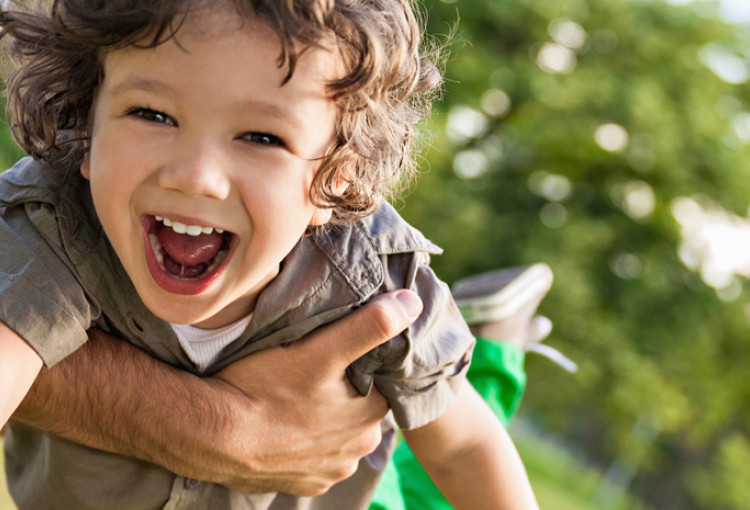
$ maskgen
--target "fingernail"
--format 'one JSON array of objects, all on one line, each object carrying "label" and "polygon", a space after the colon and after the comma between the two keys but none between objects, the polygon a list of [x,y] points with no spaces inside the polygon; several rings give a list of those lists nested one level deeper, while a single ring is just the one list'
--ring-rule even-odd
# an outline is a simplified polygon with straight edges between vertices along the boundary
[{"label": "fingernail", "polygon": [[396,294],[397,300],[408,317],[413,320],[417,318],[422,311],[423,307],[422,301],[414,292],[408,291],[401,291]]}]

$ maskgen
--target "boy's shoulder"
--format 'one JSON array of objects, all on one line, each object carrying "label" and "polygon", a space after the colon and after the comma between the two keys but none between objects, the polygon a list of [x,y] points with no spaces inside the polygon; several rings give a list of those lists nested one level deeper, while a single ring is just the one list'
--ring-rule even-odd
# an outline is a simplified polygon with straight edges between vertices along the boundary
[{"label": "boy's shoulder", "polygon": [[385,281],[405,283],[409,279],[408,273],[415,267],[415,261],[421,264],[429,263],[430,256],[442,253],[441,249],[429,240],[418,230],[407,223],[390,204],[383,203],[375,213],[365,218],[343,225],[331,225],[315,231],[310,240],[325,255],[329,262],[360,298],[367,299],[380,289]]},{"label": "boy's shoulder", "polygon": [[375,213],[364,218],[345,225],[334,225],[319,231],[314,236],[316,244],[326,251],[334,250],[339,253],[351,251],[370,251],[375,255],[388,255],[404,253],[423,252],[433,255],[442,254],[442,249],[425,237],[423,233],[406,222],[390,204],[384,202]]},{"label": "boy's shoulder", "polygon": [[55,206],[59,203],[64,190],[75,181],[84,179],[79,173],[54,168],[43,162],[27,157],[17,162],[14,166],[0,175],[0,205],[8,207],[30,202],[46,203]]},{"label": "boy's shoulder", "polygon": [[434,254],[442,254],[442,249],[425,237],[423,233],[404,220],[394,207],[387,203],[383,203],[376,213],[363,219],[358,222],[365,234],[373,244],[379,253],[384,254],[402,253],[419,251]]},{"label": "boy's shoulder", "polygon": [[91,252],[106,246],[106,238],[99,224],[89,191],[88,182],[77,169],[58,167],[28,157],[19,161],[10,169],[0,175],[0,209],[25,209],[23,215],[27,217],[26,232],[35,231],[34,235],[40,236],[62,258],[67,258],[75,265],[84,260],[88,259]]}]

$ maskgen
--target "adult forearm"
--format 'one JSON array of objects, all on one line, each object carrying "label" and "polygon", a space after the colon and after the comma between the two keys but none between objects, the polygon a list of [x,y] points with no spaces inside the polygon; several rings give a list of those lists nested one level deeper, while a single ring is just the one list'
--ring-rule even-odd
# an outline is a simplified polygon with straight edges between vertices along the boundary
[{"label": "adult forearm", "polygon": [[237,466],[234,457],[243,445],[235,432],[246,426],[245,417],[250,414],[250,400],[227,384],[213,380],[204,380],[159,362],[125,342],[93,330],[89,341],[80,349],[51,369],[43,369],[29,393],[14,415],[13,419],[76,442],[99,449],[134,457],[161,465],[178,474],[210,481],[223,481],[230,473],[248,466]]},{"label": "adult forearm", "polygon": [[381,439],[380,422],[388,410],[387,402],[375,391],[362,398],[344,377],[346,366],[370,350],[398,334],[420,314],[422,304],[414,293],[403,291],[384,295],[337,322],[316,330],[287,347],[271,348],[234,362],[213,378],[201,379],[156,361],[127,343],[94,331],[85,346],[49,370],[44,370],[14,418],[34,427],[92,447],[153,462],[183,476],[214,482],[242,492],[283,492],[303,496],[319,494],[353,473],[362,457],[375,450]]},{"label": "adult forearm", "polygon": [[[317,428],[274,411],[267,401],[251,398],[234,386],[218,378],[200,378],[155,360],[127,343],[93,329],[85,346],[52,368],[43,370],[13,419],[80,444],[154,463],[182,476],[220,484],[235,490],[250,493],[279,491],[303,495],[318,494],[351,473],[341,470],[337,453],[333,452],[335,436],[316,438]],[[376,442],[351,455],[350,464],[373,449]],[[349,437],[341,437],[340,444],[344,444]],[[321,435],[332,435],[326,428]],[[320,445],[309,444],[319,438]],[[332,442],[326,451],[325,440]]]}]

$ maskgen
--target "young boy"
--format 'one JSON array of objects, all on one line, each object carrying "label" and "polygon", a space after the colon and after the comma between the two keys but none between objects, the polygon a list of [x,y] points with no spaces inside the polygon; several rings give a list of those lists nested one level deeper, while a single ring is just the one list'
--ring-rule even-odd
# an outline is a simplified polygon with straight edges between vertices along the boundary
[{"label": "young boy", "polygon": [[[387,399],[409,445],[443,493],[458,509],[536,508],[533,496],[507,433],[464,379],[474,341],[445,288],[426,264],[437,248],[400,219],[380,198],[409,169],[412,128],[440,81],[439,73],[419,52],[420,33],[408,1],[393,0],[361,2],[163,1],[98,2],[66,0],[55,2],[51,16],[7,12],[0,19],[19,68],[7,84],[18,143],[36,160],[24,160],[1,178],[0,205],[4,208],[2,269],[9,275],[3,289],[5,336],[25,339],[49,366],[79,347],[92,324],[119,333],[155,357],[201,374],[213,374],[240,356],[290,342],[354,309],[379,293],[405,287],[417,291],[425,305],[422,315],[407,332],[350,365],[349,379],[363,395],[374,385]],[[393,444],[394,426],[384,422],[383,443],[352,476],[316,498],[297,498],[282,494],[242,495],[216,485],[184,479],[155,466],[75,445],[12,423],[7,440],[8,478],[19,508],[352,508],[365,508]]]}]

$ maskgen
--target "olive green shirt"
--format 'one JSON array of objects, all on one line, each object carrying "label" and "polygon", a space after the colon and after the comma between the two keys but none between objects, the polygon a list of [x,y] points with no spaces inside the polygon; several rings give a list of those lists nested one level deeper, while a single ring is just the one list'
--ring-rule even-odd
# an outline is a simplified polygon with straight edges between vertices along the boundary
[{"label": "olive green shirt", "polygon": [[[357,389],[365,395],[373,385],[388,399],[398,426],[406,429],[420,427],[439,417],[449,405],[468,367],[474,340],[451,299],[449,290],[428,267],[429,256],[440,250],[404,222],[391,207],[384,204],[376,214],[346,226],[325,228],[301,239],[284,261],[281,273],[261,292],[250,325],[239,338],[225,348],[207,375],[248,354],[295,340],[318,327],[339,318],[382,292],[408,287],[420,294],[426,309],[409,330],[354,362],[346,373]],[[0,176],[0,319],[26,340],[50,367],[86,342],[86,330],[94,325],[116,334],[159,360],[195,373],[197,369],[180,346],[169,324],[152,314],[140,300],[98,222],[87,182],[77,172],[56,170],[27,158]],[[395,429],[392,420],[383,421],[383,442],[375,452],[362,460],[356,474],[317,498],[299,498],[281,494],[245,495],[215,484],[186,479],[150,463],[93,449],[11,422],[6,440],[6,467],[11,494],[21,510],[260,509],[365,509],[394,445]]]}]

